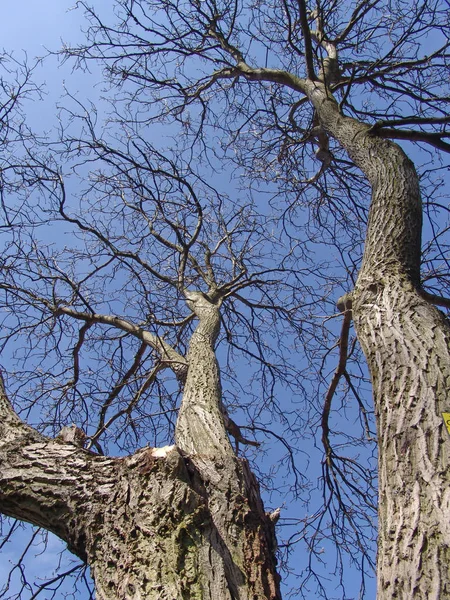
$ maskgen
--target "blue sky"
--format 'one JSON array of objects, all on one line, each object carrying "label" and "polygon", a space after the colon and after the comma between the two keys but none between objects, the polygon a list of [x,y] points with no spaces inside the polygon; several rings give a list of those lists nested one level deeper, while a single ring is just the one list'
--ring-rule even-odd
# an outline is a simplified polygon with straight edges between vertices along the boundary
[{"label": "blue sky", "polygon": [[[80,29],[82,13],[78,10],[70,10],[74,5],[74,0],[6,0],[0,23],[0,36],[2,47],[6,52],[14,52],[15,59],[22,61],[26,54],[29,64],[33,64],[36,58],[47,56],[49,50],[57,50],[61,45],[61,41],[74,42],[80,38]],[[69,66],[61,68],[58,64],[57,59],[53,57],[36,67],[34,80],[43,85],[45,94],[42,100],[26,107],[31,126],[46,129],[49,123],[55,125],[55,103],[64,93],[64,87],[67,81],[72,92],[93,90],[92,81],[86,86],[89,75],[72,74]],[[42,552],[43,546],[34,545],[27,554],[26,571],[29,581],[39,581],[40,577],[53,577],[66,545],[50,533],[46,551]],[[29,543],[31,529],[27,528],[16,533],[12,541],[5,546],[0,555],[0,590],[5,583],[11,567]],[[19,590],[20,572],[16,570],[10,592]],[[69,569],[72,560],[79,562],[77,558],[65,553],[64,562]],[[60,589],[56,597],[61,597],[64,589]],[[47,599],[48,593],[38,596]],[[68,592],[71,588],[70,583],[65,588]],[[22,597],[27,598],[28,591]],[[82,596],[76,597],[83,600]]]},{"label": "blue sky", "polygon": [[[45,56],[48,50],[57,50],[63,41],[73,43],[82,38],[80,27],[83,21],[81,10],[72,10],[76,0],[17,0],[9,3],[0,20],[0,36],[3,48],[7,51],[14,51],[16,58],[20,60],[25,50],[30,63],[37,57]],[[70,92],[82,98],[97,99],[101,86],[99,75],[71,71],[70,64],[59,67],[56,57],[51,57],[41,66],[37,66],[34,80],[45,85],[46,94],[42,100],[26,107],[31,126],[46,129],[55,123],[56,110],[55,105],[67,86]],[[64,545],[52,536],[46,554],[40,554],[40,549],[31,550],[30,557],[35,557],[29,563],[29,579],[37,578],[44,573],[51,576],[59,561],[59,554]],[[7,574],[9,565],[23,549],[27,542],[27,536],[20,534],[13,543],[5,547],[0,560],[0,588]],[[348,585],[348,599],[358,597],[359,575],[350,568],[346,581]],[[298,506],[285,507],[283,516],[301,516]],[[375,596],[373,580],[365,597],[370,598]],[[333,590],[330,585],[330,595],[341,596],[340,589]],[[111,7],[111,1],[104,0],[96,4]],[[278,447],[270,453],[271,460],[277,455]],[[324,558],[326,558],[328,549],[324,543]],[[405,144],[406,149],[411,155],[411,146]],[[298,558],[298,562],[304,562],[304,556]],[[77,600],[85,600],[79,594]],[[313,505],[310,512],[314,511]]]},{"label": "blue sky", "polygon": [[64,95],[66,86],[71,93],[85,97],[87,90],[94,101],[100,88],[96,85],[100,78],[92,74],[73,71],[70,65],[60,65],[56,57],[49,57],[41,65],[36,60],[46,56],[52,51],[60,49],[63,41],[69,44],[75,43],[83,37],[80,30],[83,22],[82,11],[74,8],[75,0],[42,0],[38,2],[31,0],[22,0],[14,2],[8,0],[8,9],[4,11],[0,24],[1,48],[7,52],[13,51],[16,60],[21,61],[26,57],[29,65],[36,64],[34,75],[35,82],[41,85],[44,93],[42,100],[27,106],[27,114],[33,127],[43,128],[55,123],[55,103]]},{"label": "blue sky", "polygon": [[45,51],[45,46],[49,48],[57,46],[61,38],[70,35],[71,31],[78,32],[79,27],[78,12],[74,11],[67,12],[69,8],[74,5],[74,2],[65,0],[44,0],[37,2],[30,0],[15,1],[9,0],[4,3],[3,15],[0,25],[2,44],[5,49],[15,48],[20,50],[25,49],[28,53],[30,58],[43,55]]},{"label": "blue sky", "polygon": [[[8,52],[13,50],[17,60],[21,59],[25,50],[30,63],[36,58],[45,56],[48,50],[58,50],[62,40],[69,43],[81,39],[80,28],[82,21],[82,13],[78,10],[71,10],[75,0],[17,0],[8,4],[8,8],[3,14],[0,23],[0,36],[3,48]],[[46,128],[52,125],[56,113],[55,104],[63,94],[66,85],[72,93],[78,94],[83,98],[97,96],[100,88],[100,78],[95,75],[83,74],[79,72],[72,73],[69,64],[59,68],[56,57],[52,57],[36,68],[35,79],[38,83],[43,83],[47,94],[44,99],[27,108],[31,126]],[[37,554],[31,551],[30,556],[36,555],[30,567],[30,578],[38,577],[44,571],[50,575],[58,563],[60,550],[65,546],[52,536],[46,554]],[[3,553],[0,563],[0,584],[3,583],[9,561],[13,561],[16,553],[21,551],[27,540],[21,535],[16,541],[17,547],[9,545]],[[359,587],[359,577],[355,574],[354,586],[349,579],[350,598],[356,598]],[[374,595],[373,590],[367,594],[367,599]],[[285,516],[289,516],[289,509],[286,509]],[[339,597],[340,591],[336,590],[335,594]],[[82,596],[77,596],[78,600],[83,600]],[[111,4],[105,0],[105,5]]]}]

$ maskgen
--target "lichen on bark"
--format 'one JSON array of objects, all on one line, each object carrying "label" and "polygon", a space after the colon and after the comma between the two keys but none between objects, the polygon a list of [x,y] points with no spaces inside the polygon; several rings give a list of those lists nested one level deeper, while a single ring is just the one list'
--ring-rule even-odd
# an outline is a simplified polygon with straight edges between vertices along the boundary
[{"label": "lichen on bark", "polygon": [[[3,387],[0,391],[0,409],[6,433],[0,445],[0,505],[4,513],[44,527],[65,540],[71,550],[90,565],[95,584],[97,600],[148,600],[201,598],[205,600],[275,600],[281,597],[276,569],[274,528],[264,510],[258,486],[245,460],[236,458],[226,433],[222,414],[220,375],[214,347],[220,327],[220,299],[212,301],[199,292],[186,292],[187,303],[200,321],[193,333],[188,353],[182,405],[176,431],[177,446],[153,449],[145,448],[128,457],[110,458],[96,455],[65,435],[53,440],[40,435],[20,420],[14,412]],[[159,344],[166,354],[168,349]],[[177,366],[183,363],[177,358]]]}]

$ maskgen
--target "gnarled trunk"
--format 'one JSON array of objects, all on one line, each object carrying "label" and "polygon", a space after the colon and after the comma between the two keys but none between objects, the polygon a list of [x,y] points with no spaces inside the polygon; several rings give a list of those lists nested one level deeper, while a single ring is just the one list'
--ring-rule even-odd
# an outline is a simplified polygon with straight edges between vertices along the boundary
[{"label": "gnarled trunk", "polygon": [[352,297],[353,315],[358,338],[367,358],[372,378],[379,442],[379,505],[378,600],[398,598],[436,599],[450,597],[450,520],[450,439],[443,423],[442,412],[449,411],[450,365],[450,329],[447,318],[420,296],[421,205],[417,175],[413,165],[398,145],[372,137],[368,126],[341,115],[337,104],[320,83],[311,83],[308,92],[325,130],[337,139],[368,178],[372,186],[372,197],[363,263]]},{"label": "gnarled trunk", "polygon": [[72,445],[44,439],[25,444],[19,438],[16,444],[1,448],[0,455],[2,469],[0,499],[2,512],[46,528],[66,541],[70,549],[90,565],[98,600],[184,598],[221,599],[280,599],[274,557],[274,528],[261,503],[258,486],[245,461],[236,460],[221,467],[223,477],[219,486],[204,481],[196,466],[174,446],[158,449],[144,449],[130,457],[115,459],[100,457]]},{"label": "gnarled trunk", "polygon": [[182,406],[176,434],[178,445],[157,449],[145,448],[126,458],[107,458],[96,455],[62,439],[51,440],[40,435],[22,422],[13,411],[2,385],[0,393],[0,508],[4,513],[46,528],[66,541],[70,549],[90,565],[98,600],[160,600],[164,599],[241,600],[275,600],[280,598],[279,581],[276,571],[274,523],[264,511],[257,483],[246,462],[235,456],[225,431],[221,411],[220,380],[214,349],[220,321],[219,312],[220,303],[212,304],[199,294],[191,293],[192,307],[200,321],[194,334],[188,356],[189,363]]}]

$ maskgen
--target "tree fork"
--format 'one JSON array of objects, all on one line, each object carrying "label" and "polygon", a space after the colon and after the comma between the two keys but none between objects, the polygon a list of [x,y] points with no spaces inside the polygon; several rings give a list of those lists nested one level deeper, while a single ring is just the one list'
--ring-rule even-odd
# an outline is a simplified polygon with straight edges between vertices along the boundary
[{"label": "tree fork", "polygon": [[191,339],[188,355],[189,365],[176,433],[177,445],[154,449],[145,448],[128,457],[110,458],[96,455],[61,436],[54,440],[46,438],[21,421],[14,411],[2,386],[0,392],[0,466],[0,504],[4,513],[45,528],[63,539],[71,550],[89,564],[95,584],[97,600],[158,600],[162,599],[243,600],[277,600],[281,598],[275,558],[276,546],[274,523],[264,510],[258,485],[245,460],[236,457],[226,434],[222,415],[220,377],[214,347],[220,324],[220,301],[212,302],[199,292],[186,292],[187,301],[200,321]]},{"label": "tree fork", "polygon": [[221,468],[223,476],[219,486],[204,481],[196,466],[174,446],[157,449],[146,448],[127,458],[105,458],[57,440],[44,439],[25,445],[19,437],[16,443],[1,447],[2,479],[0,498],[3,513],[46,528],[65,540],[71,550],[90,565],[98,600],[179,598],[230,599],[277,599],[281,597],[276,572],[274,527],[261,502],[258,486],[245,460],[235,459]]}]

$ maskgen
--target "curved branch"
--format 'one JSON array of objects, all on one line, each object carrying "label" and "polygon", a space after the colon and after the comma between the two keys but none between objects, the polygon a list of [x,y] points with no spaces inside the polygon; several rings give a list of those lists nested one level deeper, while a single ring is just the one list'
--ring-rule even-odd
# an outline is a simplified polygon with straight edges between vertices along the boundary
[{"label": "curved branch", "polygon": [[79,312],[68,307],[59,307],[53,311],[55,316],[62,315],[67,315],[73,318],[87,322],[94,323],[99,323],[115,327],[136,337],[152,348],[157,352],[165,366],[169,367],[175,374],[180,381],[184,381],[186,376],[188,363],[184,357],[180,354],[169,344],[161,338],[138,326],[126,320],[116,316],[93,313],[89,313]]},{"label": "curved branch", "polygon": [[419,142],[426,143],[440,150],[450,153],[450,143],[443,141],[442,137],[450,137],[450,133],[427,132],[412,130],[408,130],[389,128],[375,124],[371,129],[370,132],[378,137],[392,139],[406,140],[414,142]]},{"label": "curved branch", "polygon": [[341,378],[345,374],[348,352],[348,343],[350,326],[352,318],[351,302],[347,301],[347,305],[343,308],[345,309],[339,343],[339,361],[326,395],[323,409],[321,422],[322,432],[322,441],[325,452],[327,464],[331,465],[333,450],[330,443],[329,436],[330,431],[329,424],[329,417],[331,409],[331,403]]}]

